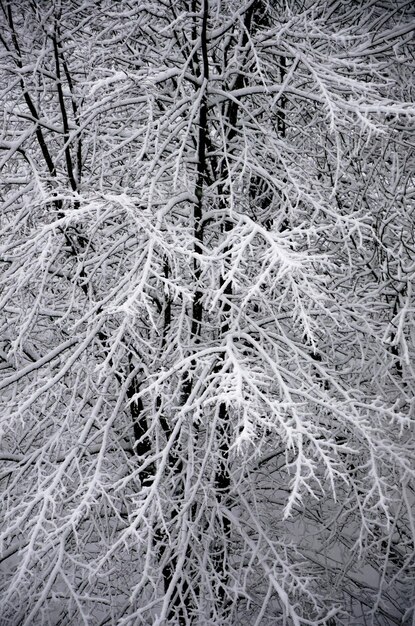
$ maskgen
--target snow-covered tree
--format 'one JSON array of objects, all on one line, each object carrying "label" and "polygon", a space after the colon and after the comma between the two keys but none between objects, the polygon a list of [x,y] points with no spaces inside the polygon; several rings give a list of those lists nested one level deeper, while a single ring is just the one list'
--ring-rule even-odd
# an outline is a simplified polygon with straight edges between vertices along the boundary
[{"label": "snow-covered tree", "polygon": [[411,624],[414,618],[414,346],[415,204],[413,2],[278,0],[71,0],[2,2],[0,88],[2,93],[0,259],[1,519],[1,621],[13,626],[52,625],[312,625]]}]

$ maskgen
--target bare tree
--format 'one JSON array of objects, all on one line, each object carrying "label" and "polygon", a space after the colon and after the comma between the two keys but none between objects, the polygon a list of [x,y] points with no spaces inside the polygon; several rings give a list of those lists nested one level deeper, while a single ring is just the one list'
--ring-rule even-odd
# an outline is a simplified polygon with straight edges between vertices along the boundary
[{"label": "bare tree", "polygon": [[12,626],[80,624],[289,625],[409,624],[414,618],[414,496],[413,389],[414,166],[413,37],[415,14],[411,2],[238,1],[198,0],[13,2],[1,0],[2,175],[0,337],[2,548],[1,617]]}]

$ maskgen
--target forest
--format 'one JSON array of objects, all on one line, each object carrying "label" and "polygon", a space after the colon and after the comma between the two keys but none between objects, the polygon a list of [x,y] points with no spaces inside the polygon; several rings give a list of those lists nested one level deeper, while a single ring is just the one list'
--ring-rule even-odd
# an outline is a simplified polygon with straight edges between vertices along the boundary
[{"label": "forest", "polygon": [[415,34],[415,3],[405,0],[0,0],[0,587],[0,626],[415,626]]}]

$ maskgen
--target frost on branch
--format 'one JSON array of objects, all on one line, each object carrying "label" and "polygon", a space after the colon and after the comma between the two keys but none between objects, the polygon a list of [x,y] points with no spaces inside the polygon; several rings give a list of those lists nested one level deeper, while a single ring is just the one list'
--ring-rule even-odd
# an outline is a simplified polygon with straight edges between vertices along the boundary
[{"label": "frost on branch", "polygon": [[413,297],[414,249],[413,57],[411,48],[415,15],[409,5],[326,2],[177,2],[13,3],[6,0],[1,5],[2,94],[0,260],[1,523],[1,616],[15,625],[101,624],[349,626],[366,622],[386,626],[413,621],[414,505]]}]

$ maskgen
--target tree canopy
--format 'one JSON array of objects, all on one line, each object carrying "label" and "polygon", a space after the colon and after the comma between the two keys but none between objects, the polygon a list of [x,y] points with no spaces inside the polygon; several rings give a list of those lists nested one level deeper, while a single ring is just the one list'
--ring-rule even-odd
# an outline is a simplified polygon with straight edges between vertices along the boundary
[{"label": "tree canopy", "polygon": [[0,0],[0,83],[3,123],[0,140],[0,334],[1,618],[13,626],[54,625],[331,626],[411,624],[415,618],[414,409],[415,144],[414,59],[415,6],[407,0],[227,0],[52,0]]}]

